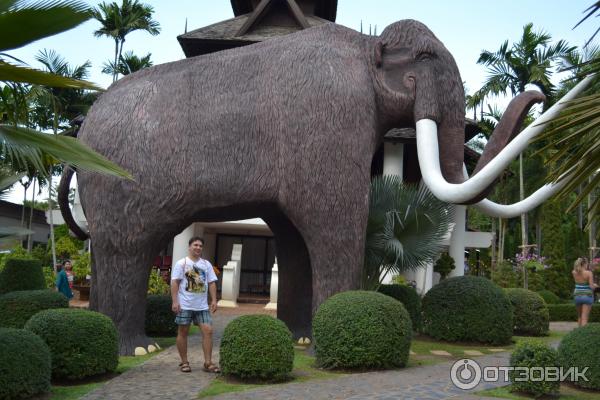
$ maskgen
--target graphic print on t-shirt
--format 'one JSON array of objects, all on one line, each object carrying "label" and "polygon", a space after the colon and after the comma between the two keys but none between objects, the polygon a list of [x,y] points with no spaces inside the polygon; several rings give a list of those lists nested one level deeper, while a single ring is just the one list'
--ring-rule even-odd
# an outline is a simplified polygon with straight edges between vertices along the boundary
[{"label": "graphic print on t-shirt", "polygon": [[186,290],[193,293],[203,293],[206,291],[206,287],[205,283],[206,279],[205,272],[201,270],[195,266],[191,266],[193,267],[185,272],[185,276],[187,281],[187,285]]}]

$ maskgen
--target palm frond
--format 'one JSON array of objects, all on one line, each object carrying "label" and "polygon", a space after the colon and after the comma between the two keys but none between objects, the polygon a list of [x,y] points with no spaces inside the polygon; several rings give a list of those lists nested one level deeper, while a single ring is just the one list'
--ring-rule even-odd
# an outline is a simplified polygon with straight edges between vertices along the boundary
[{"label": "palm frond", "polygon": [[449,212],[450,206],[436,199],[425,186],[418,187],[403,184],[398,176],[375,177],[371,183],[369,214],[366,236],[364,273],[363,274],[363,288],[372,289],[379,285],[381,276],[390,273],[398,273],[419,268],[432,261],[441,250],[441,241],[447,232],[451,216]]},{"label": "palm frond", "polygon": [[36,2],[10,1],[3,1],[0,7],[0,52],[18,48],[40,39],[71,29],[91,18],[88,5],[84,1],[65,0],[45,0]]},{"label": "palm frond", "polygon": [[103,173],[130,179],[132,179],[131,174],[111,162],[103,156],[92,150],[76,139],[69,137],[58,135],[49,135],[25,128],[0,125],[0,141],[13,148],[18,148],[23,152],[43,152],[61,161],[72,165],[80,169]]}]

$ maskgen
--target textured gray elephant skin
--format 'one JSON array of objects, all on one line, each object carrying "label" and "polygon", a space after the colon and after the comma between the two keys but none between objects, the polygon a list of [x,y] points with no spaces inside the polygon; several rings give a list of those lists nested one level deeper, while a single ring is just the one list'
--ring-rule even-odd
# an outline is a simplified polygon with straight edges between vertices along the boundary
[{"label": "textured gray elephant skin", "polygon": [[[296,336],[310,336],[311,315],[325,299],[336,292],[359,288],[363,259],[371,160],[384,134],[390,127],[413,126],[415,119],[427,117],[438,121],[442,135],[452,131],[464,136],[464,97],[461,79],[452,56],[425,26],[415,21],[401,21],[388,27],[380,37],[370,37],[332,23],[246,47],[160,65],[125,77],[110,87],[92,107],[80,131],[81,140],[134,174],[135,182],[80,171],[78,180],[93,246],[93,285],[91,308],[111,316],[120,331],[122,354],[130,354],[135,346],[149,343],[143,332],[148,273],[153,258],[173,237],[192,222],[263,217],[275,234],[280,274],[278,316],[285,321]],[[459,175],[462,180],[462,140],[443,144],[456,156],[441,167],[460,164]]]}]

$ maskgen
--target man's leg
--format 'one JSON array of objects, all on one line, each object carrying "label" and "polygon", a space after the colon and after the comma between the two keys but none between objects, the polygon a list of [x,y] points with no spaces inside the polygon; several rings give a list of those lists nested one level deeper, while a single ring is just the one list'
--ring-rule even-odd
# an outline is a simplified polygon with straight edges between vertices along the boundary
[{"label": "man's leg", "polygon": [[205,365],[210,365],[212,362],[212,331],[213,333],[212,325],[208,324],[200,323],[199,326],[202,333],[202,345],[204,356],[205,361]]},{"label": "man's leg", "polygon": [[181,364],[188,363],[187,352],[187,344],[189,329],[189,325],[178,325],[178,332],[176,341],[176,345],[181,359]]}]

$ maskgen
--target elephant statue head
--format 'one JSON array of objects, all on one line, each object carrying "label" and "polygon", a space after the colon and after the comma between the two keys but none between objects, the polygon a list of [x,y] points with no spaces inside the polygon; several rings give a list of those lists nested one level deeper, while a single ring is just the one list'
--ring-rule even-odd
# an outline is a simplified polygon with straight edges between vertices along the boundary
[{"label": "elephant statue head", "polygon": [[524,202],[508,206],[497,205],[485,199],[497,178],[508,165],[544,127],[544,122],[557,115],[567,101],[575,97],[588,85],[590,78],[584,81],[528,128],[517,136],[522,123],[532,105],[545,100],[545,96],[537,91],[526,91],[512,100],[487,145],[475,169],[473,178],[469,179],[464,169],[465,109],[464,89],[458,68],[451,54],[426,26],[415,20],[404,20],[392,24],[383,31],[380,37],[372,39],[375,84],[378,89],[378,106],[382,115],[382,124],[385,129],[401,126],[415,126],[420,167],[424,182],[437,197],[450,203],[461,204],[474,204],[487,214],[505,217],[515,216],[535,207],[559,190],[562,185],[546,185]]}]

